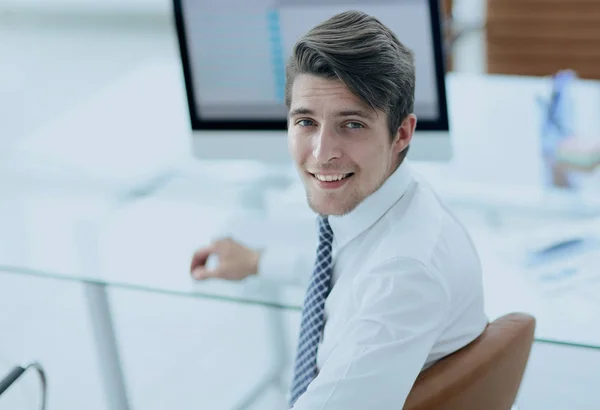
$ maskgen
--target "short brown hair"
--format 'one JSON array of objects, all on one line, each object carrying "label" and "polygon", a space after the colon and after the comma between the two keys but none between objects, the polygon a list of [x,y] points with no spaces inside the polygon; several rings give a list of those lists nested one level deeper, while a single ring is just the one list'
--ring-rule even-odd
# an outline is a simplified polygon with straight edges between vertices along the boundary
[{"label": "short brown hair", "polygon": [[291,90],[295,77],[301,74],[309,74],[331,79],[339,79],[347,86],[349,90],[371,107],[385,112],[388,117],[388,125],[391,137],[395,136],[401,123],[414,110],[415,69],[413,53],[400,42],[394,33],[377,19],[359,11],[348,11],[336,15],[316,26],[296,42],[286,70],[285,102],[289,110],[291,103]]}]

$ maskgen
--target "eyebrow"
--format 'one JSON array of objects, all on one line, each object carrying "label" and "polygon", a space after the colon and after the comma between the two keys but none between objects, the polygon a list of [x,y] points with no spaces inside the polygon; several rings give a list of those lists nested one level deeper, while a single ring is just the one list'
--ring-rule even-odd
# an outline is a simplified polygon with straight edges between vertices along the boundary
[{"label": "eyebrow", "polygon": [[374,116],[368,112],[363,110],[345,110],[347,111],[343,111],[336,113],[336,117],[342,117],[355,116],[363,118],[369,120],[374,120]]},{"label": "eyebrow", "polygon": [[[355,116],[363,118],[369,120],[374,120],[374,116],[368,112],[363,110],[346,110],[340,111],[335,114],[335,117],[344,117]],[[297,107],[299,108],[292,109],[289,114],[290,117],[294,117],[300,115],[315,115],[314,111],[308,108],[304,107]]]},{"label": "eyebrow", "polygon": [[314,111],[304,107],[297,107],[299,108],[292,109],[289,114],[290,117],[292,117],[300,115],[314,115]]}]

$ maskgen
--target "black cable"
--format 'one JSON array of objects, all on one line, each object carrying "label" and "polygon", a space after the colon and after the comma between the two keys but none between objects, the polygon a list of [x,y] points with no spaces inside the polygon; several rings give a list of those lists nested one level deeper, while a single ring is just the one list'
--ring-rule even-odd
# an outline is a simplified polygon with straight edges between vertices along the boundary
[{"label": "black cable", "polygon": [[41,405],[40,410],[45,410],[46,406],[47,392],[47,379],[46,374],[42,366],[38,362],[34,362],[24,366],[17,366],[12,369],[0,382],[0,396],[29,369],[32,368],[36,370],[38,374],[40,379],[41,389]]}]

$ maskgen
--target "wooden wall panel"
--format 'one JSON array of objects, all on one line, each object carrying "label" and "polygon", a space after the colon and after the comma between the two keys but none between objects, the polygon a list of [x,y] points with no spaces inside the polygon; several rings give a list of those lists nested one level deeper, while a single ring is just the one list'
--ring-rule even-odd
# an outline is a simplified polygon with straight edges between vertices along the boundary
[{"label": "wooden wall panel", "polygon": [[572,68],[583,78],[591,78],[600,79],[600,0],[488,0],[486,29],[487,47],[487,60],[488,72],[493,73],[546,76],[552,74],[561,69]]}]

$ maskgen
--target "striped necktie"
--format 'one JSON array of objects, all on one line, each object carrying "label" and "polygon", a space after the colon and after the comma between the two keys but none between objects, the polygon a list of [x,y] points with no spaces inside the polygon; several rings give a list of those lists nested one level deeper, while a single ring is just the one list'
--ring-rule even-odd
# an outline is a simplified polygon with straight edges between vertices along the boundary
[{"label": "striped necktie", "polygon": [[332,250],[333,232],[326,217],[319,217],[319,240],[314,271],[308,286],[303,307],[298,347],[296,356],[294,376],[291,390],[290,407],[292,407],[296,401],[306,390],[308,386],[317,375],[317,353],[325,321],[325,301],[331,289],[332,267]]}]

